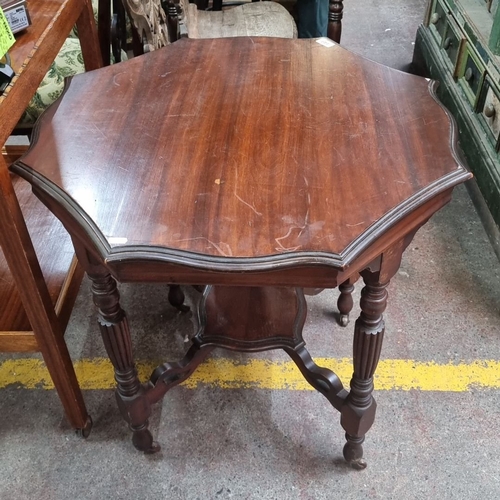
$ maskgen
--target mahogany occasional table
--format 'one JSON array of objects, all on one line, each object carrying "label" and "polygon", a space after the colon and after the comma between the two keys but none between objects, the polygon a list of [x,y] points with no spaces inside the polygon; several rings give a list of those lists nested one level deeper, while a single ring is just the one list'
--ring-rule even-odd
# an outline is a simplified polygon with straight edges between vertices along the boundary
[{"label": "mahogany occasional table", "polygon": [[[436,101],[433,83],[366,60],[325,39],[236,38],[207,40],[182,40],[165,48],[122,63],[71,78],[62,98],[40,118],[30,151],[11,169],[31,183],[34,192],[69,230],[79,260],[92,282],[93,298],[99,310],[99,327],[116,374],[118,406],[133,432],[133,445],[148,453],[159,449],[147,427],[152,404],[190,375],[215,346],[246,352],[282,348],[291,356],[307,380],[339,411],[346,434],[345,459],[356,468],[364,468],[362,442],[374,420],[373,377],[381,350],[388,285],[416,231],[450,199],[454,186],[472,177],[461,164],[455,149],[455,128],[446,110]],[[126,315],[121,307],[115,279],[120,282],[158,282],[170,284],[207,284],[199,308],[199,330],[183,361],[159,365],[145,386],[137,378]],[[352,281],[360,274],[364,280],[360,316],[354,326],[353,371],[349,393],[332,371],[316,366],[306,349],[302,334],[307,309],[302,288],[332,288]],[[343,291],[349,303],[348,285]]]}]

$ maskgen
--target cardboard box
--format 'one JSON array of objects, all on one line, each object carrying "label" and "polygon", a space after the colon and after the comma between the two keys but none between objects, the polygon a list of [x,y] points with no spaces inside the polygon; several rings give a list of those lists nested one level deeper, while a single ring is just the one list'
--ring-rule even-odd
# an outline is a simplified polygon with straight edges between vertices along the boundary
[{"label": "cardboard box", "polygon": [[28,27],[31,23],[26,2],[26,0],[0,0],[0,6],[4,13],[8,23],[13,33],[16,33]]}]

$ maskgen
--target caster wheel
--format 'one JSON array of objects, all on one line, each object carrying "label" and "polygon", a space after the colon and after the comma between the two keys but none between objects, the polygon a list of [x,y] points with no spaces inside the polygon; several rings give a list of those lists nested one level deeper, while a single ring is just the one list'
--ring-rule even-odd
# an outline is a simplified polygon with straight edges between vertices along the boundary
[{"label": "caster wheel", "polygon": [[349,315],[345,314],[340,314],[339,321],[339,322],[342,327],[346,327],[348,325],[349,321]]},{"label": "caster wheel", "polygon": [[190,307],[184,304],[180,304],[175,306],[178,311],[183,314],[188,312],[190,311]]},{"label": "caster wheel", "polygon": [[161,450],[161,446],[158,442],[154,441],[152,442],[151,448],[145,451],[144,452],[145,455],[151,455],[157,453]]},{"label": "caster wheel", "polygon": [[363,458],[363,451],[362,444],[364,440],[364,436],[360,437],[351,436],[346,433],[347,442],[343,449],[343,455],[347,463],[354,469],[359,470],[364,470],[367,466],[367,462]]},{"label": "caster wheel", "polygon": [[158,452],[161,450],[161,446],[157,442],[153,440],[151,432],[146,428],[144,427],[140,429],[133,432],[132,438],[132,442],[134,446],[137,450],[142,451],[146,454],[153,454]]},{"label": "caster wheel", "polygon": [[82,428],[76,429],[76,434],[80,437],[85,438],[85,439],[89,437],[93,424],[92,420],[90,416],[88,416],[87,421],[84,427]]},{"label": "caster wheel", "polygon": [[358,458],[360,459],[356,459],[348,461],[348,463],[353,469],[358,470],[364,470],[367,466],[367,462],[362,458]]}]

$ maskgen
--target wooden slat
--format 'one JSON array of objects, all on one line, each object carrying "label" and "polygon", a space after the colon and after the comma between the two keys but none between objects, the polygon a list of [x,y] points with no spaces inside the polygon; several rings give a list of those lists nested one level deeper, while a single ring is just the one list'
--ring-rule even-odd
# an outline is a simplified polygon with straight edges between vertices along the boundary
[{"label": "wooden slat", "polygon": [[[54,305],[60,296],[59,310],[63,323],[67,322],[81,274],[73,264],[73,278],[68,281],[66,276],[72,260],[72,247],[68,236],[62,227],[34,197],[27,186],[23,186],[20,180],[12,180],[9,176],[5,157],[0,155],[0,245],[4,252],[0,257],[0,331],[4,332],[1,342],[2,350],[30,350],[34,347],[31,329],[36,336],[37,349],[41,352],[71,425],[88,433],[91,424],[63,335],[63,326],[57,317]],[[76,22],[81,36],[81,45],[87,71],[103,65],[89,0],[31,0],[29,8],[33,23],[17,40],[11,51],[16,75],[0,98],[0,145],[4,145],[70,31]]]},{"label": "wooden slat", "polygon": [[4,158],[5,162],[9,165],[21,157],[28,149],[29,145],[5,145],[2,149],[2,155]]},{"label": "wooden slat", "polygon": [[[73,259],[73,250],[70,238],[61,224],[31,192],[30,186],[19,178],[13,177],[13,181],[18,198],[47,284],[51,298],[61,319],[62,327],[66,325],[80,285],[83,273],[79,267]],[[8,268],[3,255],[0,250],[0,332],[17,331],[26,332],[32,329],[23,307],[12,276]]]},{"label": "wooden slat", "polygon": [[21,332],[9,331],[0,332],[0,351],[3,352],[37,352],[40,350],[35,336],[32,331]]},{"label": "wooden slat", "polygon": [[84,274],[84,270],[80,265],[75,255],[74,254],[68,271],[55,305],[55,310],[61,324],[61,328],[65,331],[68,322],[81,284]]}]

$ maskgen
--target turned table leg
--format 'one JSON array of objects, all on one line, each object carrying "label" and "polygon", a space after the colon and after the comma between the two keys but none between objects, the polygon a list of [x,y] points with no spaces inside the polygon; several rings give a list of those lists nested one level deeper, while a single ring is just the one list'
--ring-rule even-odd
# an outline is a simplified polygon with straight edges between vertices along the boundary
[{"label": "turned table leg", "polygon": [[334,41],[340,43],[342,29],[343,5],[343,0],[329,0],[328,26],[327,31],[328,37]]},{"label": "turned table leg", "polygon": [[98,309],[98,323],[107,353],[114,367],[115,377],[117,383],[116,396],[121,413],[133,432],[132,442],[136,448],[147,453],[152,453],[158,451],[160,447],[153,439],[148,427],[148,419],[151,413],[150,403],[145,395],[145,390],[138,379],[137,372],[133,359],[129,327],[127,317],[119,302],[119,293],[115,281],[109,273],[100,275],[89,275],[92,285],[93,300]]},{"label": "turned table leg", "polygon": [[337,303],[337,307],[339,311],[339,324],[344,327],[348,325],[349,321],[349,315],[353,308],[353,301],[352,294],[354,290],[354,285],[359,277],[358,273],[355,276],[350,278],[338,286],[340,293]]},{"label": "turned table leg", "polygon": [[380,282],[377,274],[369,272],[362,272],[365,284],[362,291],[360,301],[361,313],[355,324],[353,348],[353,356],[354,372],[350,384],[351,390],[341,410],[341,423],[346,432],[346,444],[343,451],[345,459],[355,468],[361,469],[366,467],[366,463],[363,459],[363,451],[362,444],[366,433],[373,424],[376,410],[376,403],[372,396],[373,386],[373,377],[380,355],[385,327],[382,314],[385,309],[387,301],[387,292],[386,288],[389,282]]}]

